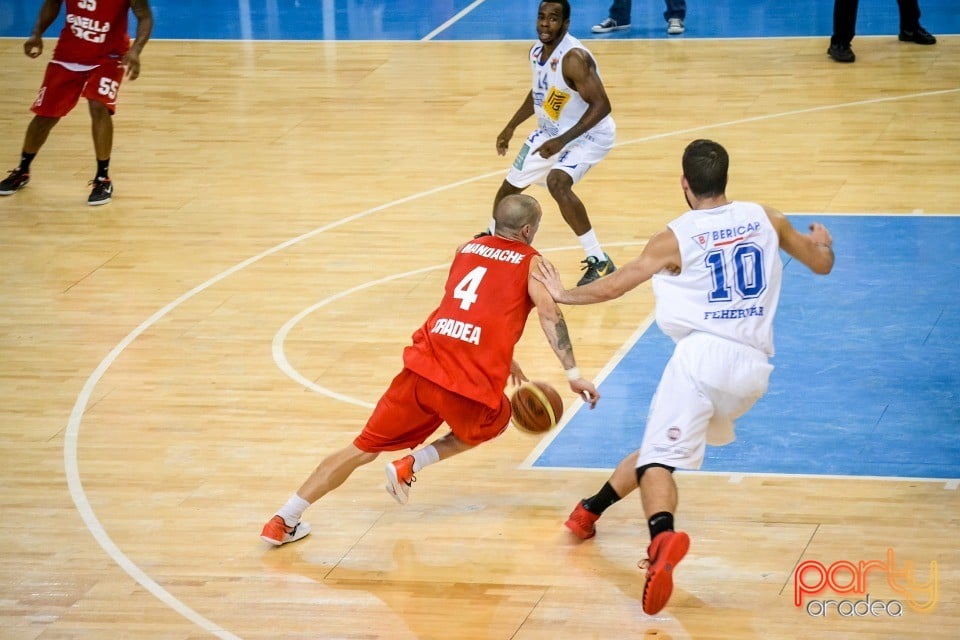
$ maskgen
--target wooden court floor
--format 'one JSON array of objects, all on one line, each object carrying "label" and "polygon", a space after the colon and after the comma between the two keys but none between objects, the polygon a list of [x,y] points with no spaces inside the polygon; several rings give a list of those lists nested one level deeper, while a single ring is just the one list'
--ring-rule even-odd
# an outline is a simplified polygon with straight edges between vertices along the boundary
[{"label": "wooden court floor", "polygon": [[[561,526],[572,505],[602,484],[607,472],[519,469],[537,441],[516,432],[421,473],[408,506],[397,506],[382,490],[382,460],[358,471],[344,487],[306,512],[315,533],[295,545],[267,550],[258,537],[260,527],[325,453],[351,439],[400,363],[400,350],[436,301],[453,247],[485,226],[492,198],[512,158],[497,157],[493,141],[528,89],[524,43],[228,43],[154,41],[145,49],[141,79],[124,85],[116,120],[113,204],[95,209],[84,205],[94,168],[87,115],[82,107],[58,125],[33,166],[31,185],[0,203],[0,547],[0,639],[403,638],[954,638],[960,625],[960,492],[943,482],[680,475],[679,524],[694,540],[668,609],[651,619],[640,608],[646,529],[634,496],[608,511],[594,540],[578,544]],[[617,119],[619,146],[578,187],[609,253],[623,262],[684,206],[679,183],[681,149],[696,136],[720,140],[732,154],[730,197],[764,202],[788,212],[960,214],[960,39],[947,36],[931,48],[904,47],[893,38],[858,38],[856,65],[830,63],[821,40],[594,42]],[[886,559],[887,548],[922,581],[937,567],[935,605],[923,614],[905,606],[902,616],[816,616],[794,606],[793,570],[804,559],[857,562]],[[582,370],[595,375],[652,309],[646,286],[621,301],[566,312]],[[0,101],[0,153],[14,166],[43,65],[22,56],[20,40],[0,40],[4,77]],[[581,253],[545,191],[532,188],[547,213],[537,243],[574,282]],[[561,384],[563,376],[533,324],[516,354],[529,375]],[[871,599],[907,601],[876,571],[867,578]],[[328,392],[311,391],[291,373]]]}]

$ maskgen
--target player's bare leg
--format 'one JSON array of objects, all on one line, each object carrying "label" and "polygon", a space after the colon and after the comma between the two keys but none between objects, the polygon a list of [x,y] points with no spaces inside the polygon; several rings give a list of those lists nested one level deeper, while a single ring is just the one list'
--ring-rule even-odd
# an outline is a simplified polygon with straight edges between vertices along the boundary
[{"label": "player's bare leg", "polygon": [[375,460],[379,454],[375,452],[366,452],[361,450],[352,443],[347,446],[329,455],[323,459],[312,473],[297,491],[297,495],[311,503],[315,502],[328,493],[343,484],[350,475],[359,467]]},{"label": "player's bare leg", "polygon": [[678,496],[677,487],[671,470],[660,466],[648,466],[640,479],[640,493],[644,511],[647,518],[651,541],[647,551],[648,558],[637,564],[646,571],[646,579],[642,600],[643,610],[650,615],[658,613],[668,602],[673,590],[673,573],[677,565],[687,552],[690,543],[688,535],[681,531],[675,531],[673,518],[678,504]]},{"label": "player's bare leg", "polygon": [[599,241],[593,229],[584,204],[573,191],[573,178],[565,172],[558,169],[551,169],[546,180],[547,187],[559,207],[564,220],[577,236],[586,255],[582,268],[585,272],[578,282],[578,286],[586,284],[614,272],[616,268],[611,258],[603,252]]},{"label": "player's bare leg", "polygon": [[571,176],[563,171],[552,169],[547,176],[546,185],[551,195],[557,203],[565,221],[578,237],[590,231],[592,227],[585,206],[578,196],[572,191],[573,181]]},{"label": "player's bare leg", "polygon": [[96,157],[98,161],[105,161],[110,159],[112,151],[113,139],[113,125],[112,114],[103,103],[93,100],[88,101],[91,120],[91,129]]},{"label": "player's bare leg", "polygon": [[45,143],[50,133],[61,118],[40,116],[36,115],[30,122],[27,129],[23,145],[23,152],[31,154],[36,154]]},{"label": "player's bare leg", "polygon": [[439,460],[443,460],[473,448],[475,445],[468,444],[461,440],[450,431],[448,434],[432,442],[431,445],[436,449],[439,456]]},{"label": "player's bare leg", "polygon": [[645,516],[648,519],[658,513],[664,512],[675,513],[678,505],[678,493],[676,484],[672,474],[669,470],[662,467],[650,467],[644,473],[640,483],[640,494]]},{"label": "player's bare leg", "polygon": [[91,120],[92,134],[97,162],[97,172],[95,178],[91,182],[92,190],[87,203],[93,205],[100,205],[109,203],[112,199],[113,185],[108,174],[109,163],[113,141],[113,127],[112,114],[103,103],[93,100],[88,101]]},{"label": "player's bare leg", "polygon": [[24,138],[22,153],[20,162],[16,168],[8,172],[8,176],[0,182],[0,196],[7,196],[13,194],[29,184],[30,180],[30,165],[36,155],[47,139],[50,132],[60,119],[38,115],[33,117],[28,125]]},{"label": "player's bare leg", "polygon": [[566,527],[578,537],[585,540],[594,537],[596,533],[595,523],[603,512],[610,506],[628,495],[637,488],[636,464],[639,454],[639,450],[623,458],[600,490],[594,495],[579,501],[565,523]]},{"label": "player's bare leg", "polygon": [[376,459],[378,453],[362,451],[352,443],[323,459],[303,484],[264,526],[261,532],[261,539],[274,546],[278,546],[299,540],[311,533],[310,524],[300,521],[304,511],[312,504],[331,491],[342,485],[355,469]]}]

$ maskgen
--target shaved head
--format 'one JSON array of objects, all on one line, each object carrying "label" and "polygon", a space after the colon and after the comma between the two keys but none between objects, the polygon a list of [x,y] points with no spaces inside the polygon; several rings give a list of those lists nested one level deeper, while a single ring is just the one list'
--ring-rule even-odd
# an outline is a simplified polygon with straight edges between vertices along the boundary
[{"label": "shaved head", "polygon": [[541,209],[537,199],[524,194],[515,194],[504,197],[498,204],[494,213],[497,235],[508,237],[519,238],[522,229],[525,225],[538,226],[541,215]]}]

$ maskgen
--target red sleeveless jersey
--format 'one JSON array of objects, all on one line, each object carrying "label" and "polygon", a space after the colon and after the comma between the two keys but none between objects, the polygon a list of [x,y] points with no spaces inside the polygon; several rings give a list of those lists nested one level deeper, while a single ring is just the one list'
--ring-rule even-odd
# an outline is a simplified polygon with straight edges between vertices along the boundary
[{"label": "red sleeveless jersey", "polygon": [[443,298],[439,306],[413,335],[413,344],[405,349],[403,356],[405,367],[449,390],[493,408],[500,407],[515,346],[523,332],[527,318],[534,305],[528,294],[528,278],[531,258],[540,254],[528,244],[495,236],[484,236],[467,243],[459,249],[450,268]]},{"label": "red sleeveless jersey", "polygon": [[129,50],[128,17],[130,6],[129,0],[66,0],[66,21],[54,51],[53,59],[62,62],[69,62],[83,64],[97,64],[107,57],[121,58]]}]

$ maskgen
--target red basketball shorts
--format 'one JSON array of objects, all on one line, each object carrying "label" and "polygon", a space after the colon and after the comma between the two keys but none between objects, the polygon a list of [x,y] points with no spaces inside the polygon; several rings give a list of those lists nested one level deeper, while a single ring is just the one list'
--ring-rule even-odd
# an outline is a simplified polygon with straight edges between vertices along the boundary
[{"label": "red basketball shorts", "polygon": [[496,437],[506,429],[511,413],[509,402],[503,395],[500,407],[495,409],[452,392],[407,369],[403,369],[395,378],[378,402],[362,432],[353,442],[356,447],[367,452],[392,451],[416,447],[427,439],[444,421],[459,439],[471,445],[476,445]]},{"label": "red basketball shorts", "polygon": [[39,116],[58,118],[65,116],[75,107],[81,96],[89,100],[103,103],[111,113],[115,112],[118,93],[125,70],[119,59],[106,59],[94,68],[86,71],[74,71],[54,62],[48,63],[43,82],[31,110]]}]

